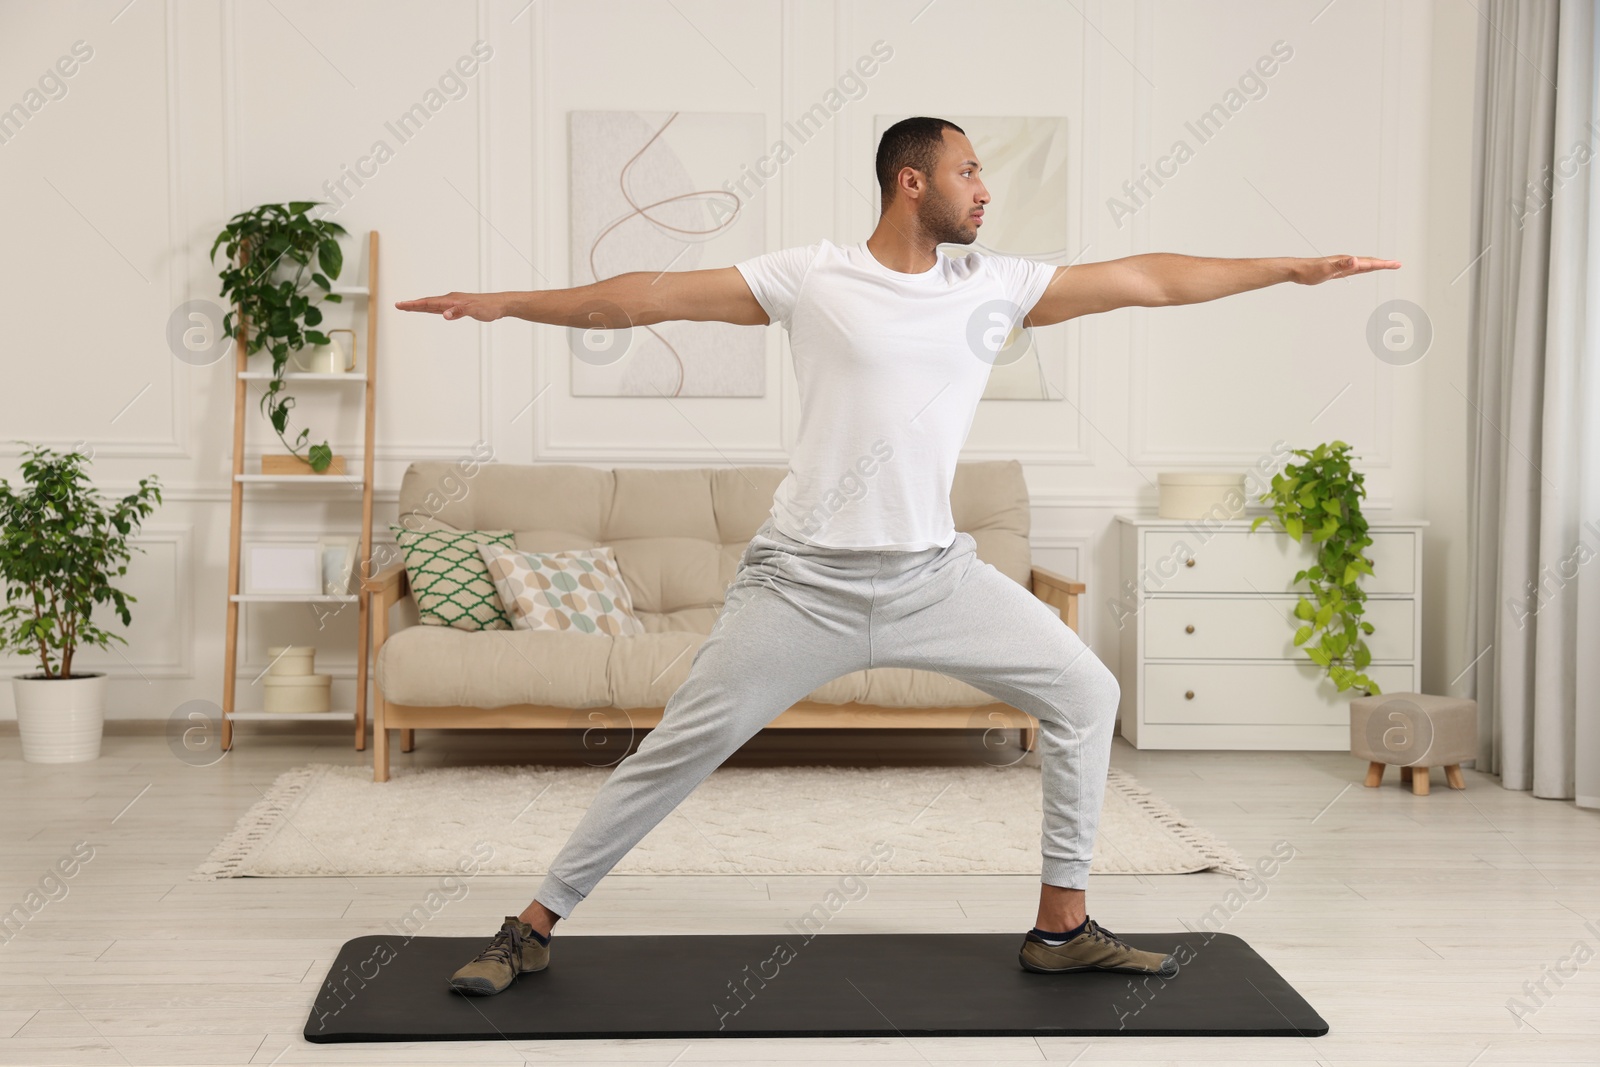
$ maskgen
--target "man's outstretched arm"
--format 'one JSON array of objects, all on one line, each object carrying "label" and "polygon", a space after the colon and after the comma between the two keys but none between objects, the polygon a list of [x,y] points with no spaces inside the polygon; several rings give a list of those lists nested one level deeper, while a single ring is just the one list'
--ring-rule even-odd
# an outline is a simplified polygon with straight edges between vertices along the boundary
[{"label": "man's outstretched arm", "polygon": [[446,319],[472,318],[486,323],[506,316],[581,329],[618,329],[672,320],[721,321],[744,325],[766,325],[770,321],[737,267],[673,272],[642,271],[625,273],[601,281],[577,287],[524,292],[458,293],[396,302],[397,309],[441,314]]},{"label": "man's outstretched arm", "polygon": [[1028,325],[1049,325],[1082,315],[1131,306],[1151,307],[1198,303],[1287,281],[1311,285],[1330,279],[1401,267],[1398,261],[1343,255],[1313,258],[1209,258],[1167,253],[1151,253],[1094,263],[1058,267],[1044,294],[1027,316]]}]

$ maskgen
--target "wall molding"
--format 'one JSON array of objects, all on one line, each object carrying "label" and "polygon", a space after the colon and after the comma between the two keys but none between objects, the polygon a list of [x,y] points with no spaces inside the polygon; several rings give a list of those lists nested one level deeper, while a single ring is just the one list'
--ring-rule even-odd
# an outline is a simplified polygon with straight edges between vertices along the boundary
[{"label": "wall molding", "polygon": [[[1086,489],[1082,490],[1062,490],[1030,493],[1030,507],[1037,509],[1113,509],[1119,512],[1156,517],[1156,501],[1131,492]],[[1376,516],[1376,512],[1391,512],[1393,505],[1392,498],[1385,496],[1368,496],[1363,506],[1363,513],[1369,520],[1375,517],[1389,518],[1388,514]],[[1250,505],[1246,510],[1250,517],[1266,511]]]},{"label": "wall molding", "polygon": [[[239,0],[229,0],[221,7],[222,47],[222,156],[224,163],[224,203],[242,211],[243,194],[239,102]],[[475,79],[475,122],[479,221],[476,229],[479,291],[487,291],[488,261],[489,202],[488,198],[490,78]],[[460,458],[462,448],[450,445],[396,441],[378,444],[382,424],[375,430],[374,461],[449,460]],[[479,391],[477,440],[492,441],[492,345],[486,330],[479,330],[477,348]],[[350,257],[346,259],[346,270],[366,267],[368,233],[380,228],[375,221],[360,227],[338,220],[347,225]],[[249,429],[258,424],[264,434],[272,432],[263,418],[248,422],[244,470],[250,471],[262,452],[250,449]],[[485,40],[489,0],[477,0],[473,26],[477,39]],[[340,442],[328,439],[335,454],[360,456],[365,438]],[[365,312],[353,314],[360,344],[367,344]],[[378,387],[395,379],[384,361]],[[364,413],[363,393],[349,394],[355,408]],[[380,323],[379,360],[386,360],[383,327]],[[229,393],[232,397],[232,359],[227,359]],[[258,408],[260,392],[252,394],[247,408]],[[384,248],[380,246],[380,286],[387,272],[382,272]],[[367,298],[393,301],[391,297],[374,295]],[[170,8],[178,0],[165,0]]]},{"label": "wall molding", "polygon": [[[1184,449],[1180,451],[1154,451],[1147,442],[1146,431],[1152,420],[1145,408],[1150,358],[1149,331],[1146,317],[1135,315],[1130,325],[1127,461],[1135,466],[1156,465],[1177,469],[1254,464],[1260,457],[1244,449]],[[1378,218],[1378,244],[1391,249],[1398,247],[1399,159],[1399,109],[1392,104],[1399,93],[1401,63],[1404,50],[1397,4],[1383,5],[1381,84],[1384,106],[1379,108],[1379,186],[1375,212]],[[1364,452],[1363,462],[1366,469],[1393,468],[1393,390],[1385,387],[1394,369],[1380,363],[1374,370],[1371,406],[1376,447]],[[1136,174],[1141,163],[1159,156],[1161,150],[1153,143],[1153,88],[1141,78],[1134,84],[1130,174]],[[1139,69],[1153,72],[1156,19],[1153,0],[1137,0],[1134,10],[1135,30],[1134,52]],[[1142,209],[1133,215],[1135,247],[1150,247],[1150,212]]]},{"label": "wall molding", "polygon": [[1029,536],[1030,548],[1035,551],[1044,550],[1049,551],[1065,549],[1073,551],[1076,555],[1076,562],[1080,570],[1087,570],[1086,564],[1090,557],[1093,535],[1086,531],[1076,532],[1032,532]]},{"label": "wall molding", "polygon": [[[132,659],[126,653],[127,646],[113,639],[104,651],[95,646],[81,647],[74,658],[74,667],[105,673],[112,680],[152,681],[156,679],[190,679],[195,677],[193,568],[193,523],[143,523],[137,535],[129,538],[129,545],[173,544],[171,590],[165,599],[171,605],[172,619],[169,625],[176,628],[177,657],[169,660]],[[134,630],[149,621],[141,617],[160,601],[141,600],[129,606]],[[121,633],[121,622],[103,605],[96,608],[97,622],[105,629]],[[7,654],[4,659],[7,666],[25,673],[37,669],[34,661],[19,654]],[[142,555],[135,549],[133,564]]]},{"label": "wall molding", "polygon": [[[1132,490],[1086,488],[1030,492],[1030,506],[1034,508],[1099,509],[1154,513],[1155,500]],[[164,503],[231,504],[231,491],[228,487],[190,484],[162,488]],[[736,457],[733,463],[705,463],[695,456],[678,463],[662,463],[660,453],[641,454],[639,466],[667,467],[777,466],[787,463],[787,457]],[[274,487],[286,502],[360,505],[360,495],[353,487],[348,499],[319,494],[314,496],[297,487]],[[1394,498],[1386,495],[1369,495],[1364,505],[1365,513],[1392,511]],[[398,504],[399,484],[397,480],[393,487],[374,487],[374,503]],[[120,495],[136,491],[137,483],[108,483],[98,487],[108,495]],[[593,465],[606,468],[636,465],[617,456],[596,457]],[[1022,458],[1026,467],[1029,461],[1012,453],[996,453],[995,459]],[[963,459],[985,460],[991,457],[963,453]],[[542,461],[548,463],[567,463],[563,460]]]},{"label": "wall molding", "polygon": [[[661,446],[589,438],[558,443],[552,439],[548,419],[536,420],[532,453],[537,461],[599,464],[661,461],[699,465],[788,462],[788,445],[798,431],[799,403],[786,333],[779,331],[776,362],[767,355],[768,391],[761,397],[699,397],[686,399],[740,405],[777,403],[776,445],[729,448],[690,444]],[[1064,381],[1050,380],[1051,387],[1065,390],[1061,401],[980,400],[979,412],[994,410],[996,405],[1027,403],[1051,412],[1058,406],[1072,408],[1075,442],[1059,448],[1015,449],[1001,444],[966,448],[964,455],[983,459],[1017,458],[1034,465],[1093,466],[1095,461],[1082,412],[1087,403],[1083,319],[1065,323],[1059,344]],[[1069,143],[1075,166],[1068,195],[1077,194],[1076,247],[1089,248],[1088,233],[1096,224],[1091,210],[1099,183],[1087,161],[1098,124],[1094,116],[1100,105],[1100,48],[1090,43],[1090,31],[1080,34],[1079,69],[1081,114],[1068,114]],[[861,125],[870,129],[873,110],[864,97],[858,113],[840,114],[831,125],[835,174],[871,174],[872,146],[857,160]],[[819,10],[786,3],[779,8],[780,68],[776,121],[781,124],[788,115],[788,102],[796,96],[791,80],[805,72],[790,52],[803,11]],[[831,9],[832,70],[844,69],[857,38],[859,0],[836,0]],[[555,385],[555,362],[560,359],[568,369],[562,381],[569,393],[556,399],[620,402],[650,398],[626,397],[570,397],[571,356],[565,347],[539,340],[534,343],[544,381],[538,383],[540,393]],[[794,244],[797,186],[792,170],[784,170],[768,187],[777,193],[778,249]],[[536,159],[549,160],[547,127],[559,117],[547,114],[546,72],[551,68],[539,55],[533,116]],[[832,217],[835,234],[851,233],[862,211],[875,212],[838,193],[838,180],[833,183]],[[540,218],[546,220],[560,207],[544,196],[539,203]],[[563,172],[570,174],[567,143],[561,143]],[[773,209],[770,205],[761,217],[765,235]],[[1099,0],[1089,0],[1089,18],[1096,18]],[[547,237],[558,233],[554,225],[542,228]],[[544,13],[535,8],[542,30]],[[772,120],[771,108],[763,108],[765,117]]]},{"label": "wall molding", "polygon": [[[164,117],[166,136],[167,266],[168,312],[188,298],[189,244],[186,227],[177,221],[184,216],[180,185],[184,172],[180,145],[181,135],[177,32],[177,0],[166,0],[162,8],[164,48]],[[97,437],[91,441],[87,438],[46,437],[30,439],[29,444],[65,450],[89,444],[95,456],[134,459],[193,459],[190,384],[189,376],[178,371],[178,360],[169,353],[163,364],[167,371],[170,420],[168,439]],[[0,443],[0,457],[20,458],[26,449],[9,440]],[[181,269],[174,269],[172,263],[182,263]]]}]

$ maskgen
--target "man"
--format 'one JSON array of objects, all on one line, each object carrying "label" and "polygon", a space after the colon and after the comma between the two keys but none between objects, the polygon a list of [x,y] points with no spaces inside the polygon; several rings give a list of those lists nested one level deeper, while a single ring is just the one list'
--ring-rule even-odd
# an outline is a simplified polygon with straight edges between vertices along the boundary
[{"label": "man", "polygon": [[450,985],[464,994],[497,994],[517,975],[546,967],[552,929],[636,843],[733,752],[777,715],[834,677],[870,667],[911,666],[951,674],[1040,720],[1043,800],[1041,895],[1035,927],[1025,935],[1018,961],[1033,971],[1103,970],[1173,977],[1174,956],[1134,949],[1087,917],[1085,891],[1121,691],[1115,677],[1060,618],[1014,580],[976,557],[973,538],[954,529],[948,500],[956,462],[998,350],[1015,322],[1041,326],[1116,308],[1197,303],[1286,281],[1311,284],[1401,264],[1362,257],[1219,259],[1153,253],[1064,268],[1006,255],[941,256],[936,246],[974,242],[989,198],[973,148],[961,128],[945,120],[915,116],[889,127],[876,150],[882,216],[868,240],[846,246],[823,240],[721,268],[678,272],[633,272],[566,290],[440,296],[396,303],[399,309],[488,322],[507,316],[575,328],[626,328],[675,319],[786,326],[802,402],[798,442],[768,517],[745,550],[718,619],[656,727],[607,779],[524,912],[507,920],[486,949],[452,976]]}]

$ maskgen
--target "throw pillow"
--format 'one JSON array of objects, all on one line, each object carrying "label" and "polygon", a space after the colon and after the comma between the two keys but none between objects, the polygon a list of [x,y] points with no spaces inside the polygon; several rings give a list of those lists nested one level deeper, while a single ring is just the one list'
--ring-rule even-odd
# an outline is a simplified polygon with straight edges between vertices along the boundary
[{"label": "throw pillow", "polygon": [[646,632],[633,610],[630,592],[622,579],[610,546],[550,553],[529,552],[486,543],[478,548],[500,597],[501,605],[516,629],[572,631],[630,637]]},{"label": "throw pillow", "polygon": [[514,545],[514,531],[442,530],[414,531],[392,523],[390,527],[404,555],[410,587],[417,603],[420,622],[472,631],[512,629],[512,622],[503,610],[494,583],[490,580],[478,547],[485,545]]}]

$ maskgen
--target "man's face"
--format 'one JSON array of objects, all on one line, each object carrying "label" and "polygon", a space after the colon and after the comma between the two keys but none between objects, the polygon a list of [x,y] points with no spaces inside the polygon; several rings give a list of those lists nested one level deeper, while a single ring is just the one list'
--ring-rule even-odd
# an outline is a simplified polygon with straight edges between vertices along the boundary
[{"label": "man's face", "polygon": [[975,240],[982,218],[982,212],[990,197],[979,175],[982,168],[966,135],[945,128],[942,132],[944,145],[939,161],[928,184],[927,193],[918,206],[918,221],[939,243],[970,244]]}]

